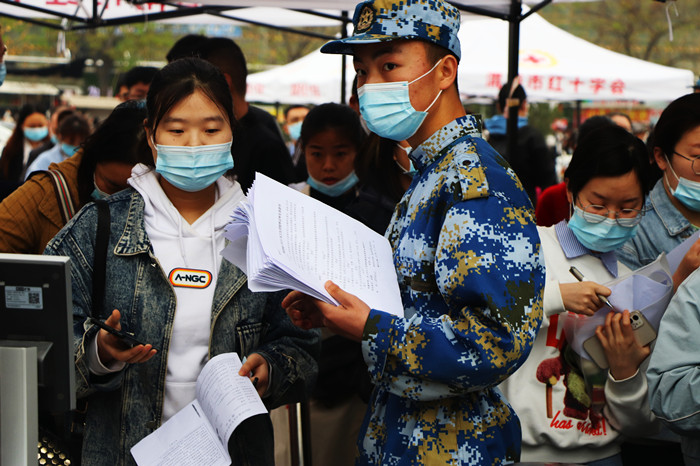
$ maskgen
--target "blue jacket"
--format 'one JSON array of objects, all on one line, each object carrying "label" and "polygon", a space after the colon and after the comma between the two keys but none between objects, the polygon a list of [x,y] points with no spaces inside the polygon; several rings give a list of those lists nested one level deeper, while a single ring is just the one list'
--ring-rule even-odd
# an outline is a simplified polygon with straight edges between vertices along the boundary
[{"label": "blue jacket", "polygon": [[[91,301],[97,209],[94,204],[86,205],[47,246],[46,254],[70,256],[71,263],[77,390],[78,397],[89,397],[83,452],[83,464],[99,464],[110,465],[135,464],[129,450],[134,445],[161,425],[167,358],[176,304],[174,291],[154,254],[143,223],[144,200],[136,191],[129,189],[110,197],[111,228],[106,263],[105,301],[95,307]],[[246,284],[246,275],[225,259],[219,272],[212,306],[209,357],[226,352],[237,352],[241,358],[255,352],[264,356],[270,365],[272,378],[265,401],[268,408],[303,399],[314,384],[317,368],[318,334],[295,328],[280,305],[281,293],[251,293]],[[104,376],[96,376],[88,371],[86,347],[97,331],[97,327],[86,324],[87,316],[107,317],[115,307],[121,311],[123,329],[154,345],[159,351],[150,361],[140,364],[128,364],[123,371]],[[271,440],[260,438],[258,443],[249,443],[247,450],[253,450]]]},{"label": "blue jacket", "polygon": [[695,229],[692,225],[672,203],[665,190],[663,183],[663,179],[659,179],[648,196],[644,207],[646,212],[639,225],[636,235],[616,251],[618,260],[633,270],[637,269],[652,262],[663,252],[669,252],[693,234]]},{"label": "blue jacket", "polygon": [[698,383],[700,344],[700,268],[689,276],[679,287],[671,301],[661,321],[658,334],[647,372],[651,408],[654,413],[673,430],[681,434],[681,441],[686,465],[700,465],[700,387]]},{"label": "blue jacket", "polygon": [[419,172],[395,210],[387,235],[390,240],[405,313],[404,319],[379,310],[371,310],[363,335],[363,354],[375,387],[361,432],[359,464],[389,465],[438,464],[462,465],[511,463],[519,459],[521,431],[517,417],[495,386],[526,361],[541,322],[545,271],[532,206],[512,168],[478,135],[479,122],[472,116],[463,116],[444,126],[409,154]]}]

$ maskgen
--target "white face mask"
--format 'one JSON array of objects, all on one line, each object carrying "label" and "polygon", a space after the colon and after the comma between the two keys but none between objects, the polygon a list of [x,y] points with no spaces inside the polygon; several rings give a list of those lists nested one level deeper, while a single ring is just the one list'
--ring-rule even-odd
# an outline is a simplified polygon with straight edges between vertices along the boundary
[{"label": "white face mask", "polygon": [[427,116],[429,110],[441,95],[442,90],[440,90],[431,104],[423,111],[417,111],[411,104],[409,93],[409,86],[432,72],[442,60],[441,59],[427,72],[410,82],[404,81],[366,84],[358,89],[358,95],[361,114],[369,129],[379,136],[396,141],[405,140],[414,135],[420,127]]},{"label": "white face mask", "polygon": [[[412,160],[408,157],[409,163],[409,169],[404,168],[398,160],[395,160],[396,164],[400,169],[403,174],[413,178],[417,172],[417,170],[414,165]],[[410,147],[404,147],[397,143],[397,147],[405,152],[407,156],[411,152],[412,148]]]}]

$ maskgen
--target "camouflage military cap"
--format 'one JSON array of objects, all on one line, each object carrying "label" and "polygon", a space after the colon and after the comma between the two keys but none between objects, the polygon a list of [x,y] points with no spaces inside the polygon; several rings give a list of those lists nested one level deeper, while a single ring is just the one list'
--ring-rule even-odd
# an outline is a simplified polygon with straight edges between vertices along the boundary
[{"label": "camouflage military cap", "polygon": [[366,0],[357,5],[353,18],[354,31],[352,36],[325,44],[321,49],[322,53],[352,54],[352,45],[364,44],[404,39],[419,39],[434,43],[447,49],[459,59],[461,55],[459,39],[457,35],[460,25],[460,14],[458,9],[443,0]]}]

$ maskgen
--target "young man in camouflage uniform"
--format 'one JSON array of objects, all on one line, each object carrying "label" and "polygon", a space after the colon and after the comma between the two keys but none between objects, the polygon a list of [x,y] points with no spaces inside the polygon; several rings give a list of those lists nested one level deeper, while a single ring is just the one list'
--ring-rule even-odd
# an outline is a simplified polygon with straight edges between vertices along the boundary
[{"label": "young man in camouflage uniform", "polygon": [[409,155],[419,172],[395,211],[387,236],[391,243],[405,311],[403,319],[372,308],[328,281],[327,291],[342,304],[337,308],[294,291],[282,303],[295,324],[305,328],[325,326],[339,334],[362,342],[363,353],[375,386],[361,434],[357,463],[391,465],[417,464],[484,465],[518,461],[521,437],[518,419],[495,386],[518,368],[527,357],[541,321],[544,270],[532,207],[514,172],[494,150],[480,138],[480,121],[464,112],[455,82],[460,55],[458,10],[441,0],[369,0],[357,5],[353,21],[355,28],[353,36],[324,45],[322,52],[353,54],[362,115],[371,130],[395,141],[406,139],[414,149]]}]

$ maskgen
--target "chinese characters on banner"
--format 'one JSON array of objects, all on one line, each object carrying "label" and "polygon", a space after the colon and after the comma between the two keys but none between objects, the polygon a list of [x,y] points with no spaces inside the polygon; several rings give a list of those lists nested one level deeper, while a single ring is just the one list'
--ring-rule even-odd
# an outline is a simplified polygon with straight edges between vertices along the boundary
[{"label": "chinese characters on banner", "polygon": [[[544,90],[554,93],[560,93],[563,95],[573,95],[580,94],[593,95],[610,94],[618,96],[622,99],[625,95],[625,82],[620,79],[589,78],[583,79],[577,77],[573,78],[566,78],[559,76],[528,75],[523,73],[521,76],[521,83],[527,91]],[[506,80],[506,76],[499,73],[490,73],[486,75],[486,87],[498,90]]]}]

